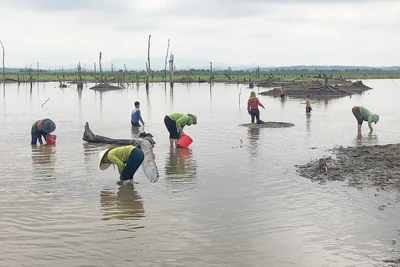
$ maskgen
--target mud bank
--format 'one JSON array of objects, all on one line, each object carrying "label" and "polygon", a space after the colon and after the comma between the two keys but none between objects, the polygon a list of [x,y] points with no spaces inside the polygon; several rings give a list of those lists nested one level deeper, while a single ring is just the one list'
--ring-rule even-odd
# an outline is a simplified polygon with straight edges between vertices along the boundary
[{"label": "mud bank", "polygon": [[295,124],[284,122],[274,122],[271,121],[267,122],[262,123],[264,124],[248,123],[238,125],[240,126],[244,126],[250,128],[284,128],[293,127],[294,125]]},{"label": "mud bank", "polygon": [[[305,97],[306,94],[311,94],[314,96],[337,97],[360,93],[372,89],[372,88],[367,86],[360,81],[353,82],[349,81],[341,81],[332,85],[327,84],[325,88],[320,88],[324,86],[323,82],[317,81],[313,81],[309,82],[296,82],[284,84],[286,91],[286,95],[292,97]],[[280,97],[280,88],[275,87],[277,84],[273,84],[274,89],[258,93],[261,95],[266,95]]]},{"label": "mud bank", "polygon": [[335,154],[331,157],[319,159],[306,164],[296,166],[298,171],[301,176],[317,181],[323,182],[330,181],[346,181],[350,186],[354,186],[360,188],[366,186],[384,190],[395,190],[396,193],[400,193],[400,144],[389,144],[387,145],[364,146],[356,147],[337,147],[331,150]]}]

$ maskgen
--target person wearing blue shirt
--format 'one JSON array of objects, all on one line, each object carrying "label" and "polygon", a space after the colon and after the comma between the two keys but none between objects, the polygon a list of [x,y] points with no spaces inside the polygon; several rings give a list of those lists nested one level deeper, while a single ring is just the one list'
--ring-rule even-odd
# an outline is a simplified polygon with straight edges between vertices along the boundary
[{"label": "person wearing blue shirt", "polygon": [[133,104],[135,105],[135,109],[132,111],[131,118],[131,122],[132,126],[141,126],[139,122],[141,122],[144,127],[144,123],[145,124],[141,116],[140,106],[140,102],[137,101]]}]

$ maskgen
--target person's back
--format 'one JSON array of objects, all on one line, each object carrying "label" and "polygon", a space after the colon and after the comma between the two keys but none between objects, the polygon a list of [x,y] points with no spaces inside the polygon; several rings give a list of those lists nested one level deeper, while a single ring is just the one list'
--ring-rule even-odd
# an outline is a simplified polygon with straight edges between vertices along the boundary
[{"label": "person's back", "polygon": [[131,122],[132,126],[140,126],[140,123],[138,122],[141,122],[143,126],[145,124],[141,116],[140,105],[140,104],[137,100],[135,103],[135,109],[132,111],[131,116]]}]

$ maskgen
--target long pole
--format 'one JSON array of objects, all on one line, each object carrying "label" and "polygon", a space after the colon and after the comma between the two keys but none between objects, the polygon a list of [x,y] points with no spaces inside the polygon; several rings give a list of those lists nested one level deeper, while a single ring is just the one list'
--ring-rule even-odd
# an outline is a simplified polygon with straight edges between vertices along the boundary
[{"label": "long pole", "polygon": [[5,51],[3,43],[2,43],[0,39],[0,43],[2,47],[3,51],[3,57],[2,61],[3,65],[2,71],[3,75],[3,82],[5,82]]}]

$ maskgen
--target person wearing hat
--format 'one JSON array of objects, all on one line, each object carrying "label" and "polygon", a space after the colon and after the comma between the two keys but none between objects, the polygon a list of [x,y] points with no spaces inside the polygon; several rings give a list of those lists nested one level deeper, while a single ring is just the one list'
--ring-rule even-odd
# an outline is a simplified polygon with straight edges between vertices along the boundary
[{"label": "person wearing hat", "polygon": [[37,145],[38,140],[41,146],[43,144],[42,137],[46,140],[46,135],[52,133],[56,128],[56,127],[55,123],[51,120],[47,118],[45,119],[36,121],[32,126],[31,131],[31,145]]},{"label": "person wearing hat", "polygon": [[176,147],[176,145],[179,139],[182,136],[183,132],[183,128],[186,126],[195,125],[197,124],[197,116],[192,114],[180,113],[172,113],[165,116],[164,121],[166,127],[169,133],[170,147],[173,147],[174,143]]},{"label": "person wearing hat", "polygon": [[144,123],[145,124],[141,116],[140,106],[140,102],[137,101],[133,104],[135,105],[135,109],[132,111],[131,116],[131,122],[132,126],[141,126],[139,122],[141,122],[144,127]]},{"label": "person wearing hat", "polygon": [[120,180],[123,185],[133,184],[133,177],[135,173],[142,163],[144,159],[144,154],[142,150],[138,147],[131,145],[127,145],[129,146],[124,146],[105,149],[99,153],[99,157],[100,161],[99,166],[101,170],[105,170],[112,164],[117,165],[120,176]]},{"label": "person wearing hat", "polygon": [[355,106],[352,108],[352,112],[356,119],[357,119],[358,127],[358,135],[361,135],[361,128],[363,121],[367,121],[370,131],[371,134],[373,130],[372,126],[372,122],[376,123],[375,124],[379,121],[379,117],[377,114],[373,114],[366,108],[362,106]]}]

